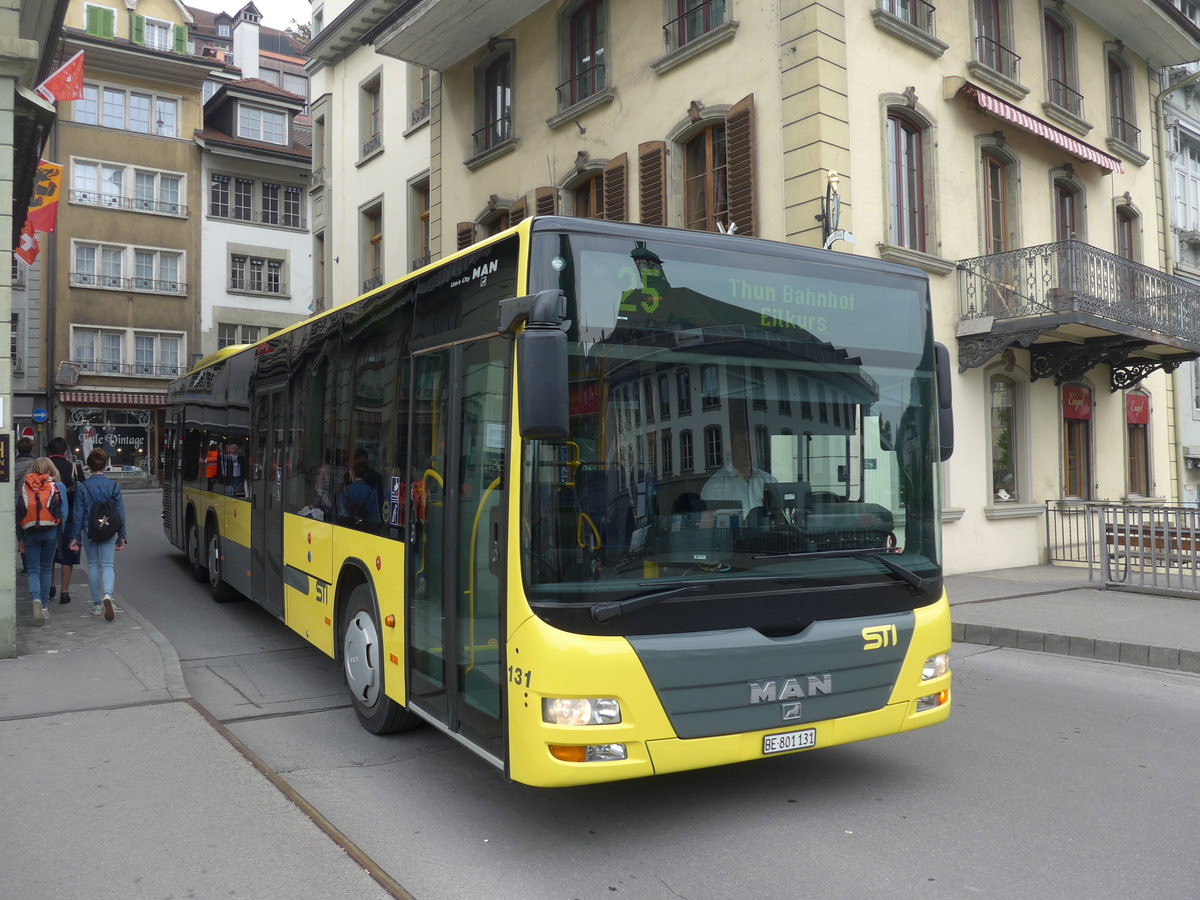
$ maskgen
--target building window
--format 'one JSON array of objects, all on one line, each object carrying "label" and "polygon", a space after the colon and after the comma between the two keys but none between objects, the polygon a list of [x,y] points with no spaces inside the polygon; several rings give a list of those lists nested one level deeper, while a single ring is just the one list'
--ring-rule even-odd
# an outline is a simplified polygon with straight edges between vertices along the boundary
[{"label": "building window", "polygon": [[139,375],[175,377],[183,373],[184,335],[180,333],[160,333],[72,326],[72,361],[84,372],[114,375]]},{"label": "building window", "polygon": [[144,375],[178,376],[181,372],[181,337],[174,335],[168,335],[139,333],[134,336],[135,350],[133,374]]},{"label": "building window", "polygon": [[89,161],[73,160],[69,199],[73,203],[93,204],[115,208],[175,215],[186,215],[187,210],[180,202],[182,191],[182,176]]},{"label": "building window", "polygon": [[1138,257],[1137,250],[1137,214],[1129,206],[1118,206],[1116,212],[1116,239],[1115,244],[1117,255],[1132,261],[1136,261]]},{"label": "building window", "polygon": [[1009,0],[976,0],[976,59],[982,64],[1014,81],[1018,79],[1020,58],[1011,48]]},{"label": "building window", "polygon": [[1092,408],[1091,389],[1081,384],[1068,384],[1062,387],[1063,415],[1063,496],[1070,499],[1091,499],[1091,428]]},{"label": "building window", "polygon": [[1134,124],[1134,109],[1131,90],[1131,73],[1128,65],[1123,58],[1114,52],[1110,52],[1107,57],[1108,88],[1110,117],[1110,134],[1112,138],[1134,148],[1138,147],[1140,131]]},{"label": "building window", "polygon": [[764,425],[756,425],[754,429],[755,445],[755,458],[752,465],[757,468],[767,472],[771,471],[770,436],[769,429]]},{"label": "building window", "polygon": [[603,174],[597,171],[586,176],[574,185],[570,192],[572,203],[572,214],[577,217],[599,219],[604,219]]},{"label": "building window", "polygon": [[23,363],[24,355],[22,351],[23,343],[20,327],[21,317],[19,313],[10,313],[10,357],[12,361],[12,368],[13,374],[23,374],[24,368]]},{"label": "building window", "polygon": [[186,285],[179,279],[182,268],[182,254],[178,252],[81,242],[74,245],[74,262],[70,277],[70,286],[128,290],[170,294],[186,293]]},{"label": "building window", "polygon": [[240,344],[255,344],[262,338],[263,326],[232,324],[228,323],[220,323],[218,327],[218,349]]},{"label": "building window", "polygon": [[1044,26],[1046,46],[1047,92],[1049,102],[1068,111],[1075,116],[1081,116],[1083,98],[1076,88],[1076,81],[1072,32],[1068,21],[1055,12],[1047,10],[1044,15]]},{"label": "building window", "polygon": [[1150,411],[1150,396],[1140,391],[1126,393],[1126,420],[1127,484],[1129,496],[1148,497],[1152,493],[1150,473],[1150,448],[1148,431]]},{"label": "building window", "polygon": [[302,204],[302,195],[300,187],[290,186],[283,186],[283,214],[281,224],[286,227],[298,228],[303,227]]},{"label": "building window", "polygon": [[676,377],[678,397],[679,416],[690,415],[692,407],[690,389],[690,371],[686,368],[681,368],[676,370]]},{"label": "building window", "polygon": [[1018,475],[1017,454],[1019,450],[1017,427],[1018,386],[1014,380],[1002,375],[994,375],[989,380],[990,410],[991,477],[992,497],[994,502],[1015,502],[1018,498]]},{"label": "building window", "polygon": [[253,218],[253,193],[254,183],[251,179],[236,178],[234,182],[233,205],[233,218],[238,220],[249,221]]},{"label": "building window", "polygon": [[923,129],[919,124],[896,111],[888,111],[887,127],[888,168],[887,172],[890,216],[890,240],[893,245],[920,251],[926,250],[926,225],[924,192]]},{"label": "building window", "polygon": [[381,76],[376,76],[362,87],[361,105],[361,134],[362,147],[361,158],[366,158],[382,148],[382,115]]},{"label": "building window", "polygon": [[143,24],[144,44],[147,48],[166,52],[172,50],[172,28],[170,23],[145,19]]},{"label": "building window", "polygon": [[707,127],[684,143],[684,224],[687,229],[716,231],[718,226],[728,226],[729,217],[726,169],[726,125],[722,122]]},{"label": "building window", "polygon": [[726,21],[726,0],[675,0],[674,4],[675,17],[667,24],[667,31],[674,48],[681,47],[710,32]]},{"label": "building window", "polygon": [[750,372],[750,390],[753,410],[767,410],[767,403],[765,377],[764,370],[760,367],[751,367]]},{"label": "building window", "polygon": [[271,295],[281,295],[287,291],[283,275],[283,260],[245,254],[232,254],[230,258],[229,289],[235,291]]},{"label": "building window", "polygon": [[1082,220],[1082,191],[1077,185],[1067,179],[1056,178],[1053,184],[1055,236],[1056,241],[1076,240],[1079,236],[1079,227]]},{"label": "building window", "polygon": [[559,109],[564,109],[597,93],[606,87],[606,31],[607,5],[606,0],[584,0],[569,13],[566,23],[566,79],[558,88]]},{"label": "building window", "polygon": [[672,436],[670,430],[664,430],[661,434],[661,474],[665,476],[673,474],[673,447]]},{"label": "building window", "polygon": [[287,143],[287,118],[286,113],[259,108],[239,102],[238,136],[246,139],[282,145]]},{"label": "building window", "polygon": [[935,6],[925,0],[881,0],[880,7],[885,11],[897,18],[928,34],[933,34]]},{"label": "building window", "polygon": [[658,412],[660,421],[669,420],[671,415],[670,392],[670,380],[668,374],[660,374],[657,379],[658,383],[658,403],[659,407]]},{"label": "building window", "polygon": [[513,59],[511,52],[503,51],[487,57],[476,69],[477,89],[477,105],[476,120],[477,128],[473,134],[473,153],[478,154],[498,146],[512,138]]},{"label": "building window", "polygon": [[177,137],[177,121],[178,99],[102,85],[85,84],[81,100],[75,102],[73,109],[74,121],[85,124],[97,125],[139,133]]},{"label": "building window", "polygon": [[225,218],[230,217],[230,187],[231,179],[228,175],[214,174],[211,176],[210,191],[210,215],[214,217]]},{"label": "building window", "polygon": [[412,214],[412,225],[410,229],[410,244],[411,260],[410,269],[414,270],[428,264],[430,260],[430,191],[429,182],[426,178],[412,184],[410,198]]},{"label": "building window", "polygon": [[273,183],[264,182],[261,186],[261,223],[275,225],[279,224],[280,203],[280,185]]},{"label": "building window", "polygon": [[688,472],[694,470],[693,435],[691,429],[680,431],[680,472]]},{"label": "building window", "polygon": [[1016,206],[1013,194],[1015,178],[1012,163],[994,148],[984,149],[981,155],[981,176],[983,196],[983,233],[985,254],[994,254],[1006,251],[1012,248],[1010,221],[1010,210]]},{"label": "building window", "polygon": [[776,369],[776,384],[778,400],[778,410],[780,415],[790,416],[792,413],[792,408],[789,387],[789,377],[787,372],[783,369]]},{"label": "building window", "polygon": [[363,290],[365,292],[381,285],[383,281],[383,222],[382,203],[363,211],[362,216]]},{"label": "building window", "polygon": [[705,461],[706,469],[717,469],[723,466],[723,442],[721,426],[714,425],[705,427],[704,431],[705,449]]}]

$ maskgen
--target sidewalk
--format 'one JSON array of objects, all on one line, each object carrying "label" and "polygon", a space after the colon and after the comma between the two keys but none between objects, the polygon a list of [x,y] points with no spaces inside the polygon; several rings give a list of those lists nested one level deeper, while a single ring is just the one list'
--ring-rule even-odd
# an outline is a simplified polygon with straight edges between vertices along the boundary
[{"label": "sidewalk", "polygon": [[1085,568],[1034,566],[950,576],[944,580],[952,609],[952,636],[955,641],[1038,651],[1200,673],[1200,600],[1102,589],[1089,581]]},{"label": "sidewalk", "polygon": [[156,898],[165,896],[287,898],[364,897],[393,897],[252,764],[190,702],[175,651],[158,632],[118,598],[115,622],[91,616],[85,578],[68,606],[52,600],[48,625],[34,627],[24,578],[18,575],[18,659],[0,661],[0,796],[4,796],[3,848],[0,879],[6,897]]}]

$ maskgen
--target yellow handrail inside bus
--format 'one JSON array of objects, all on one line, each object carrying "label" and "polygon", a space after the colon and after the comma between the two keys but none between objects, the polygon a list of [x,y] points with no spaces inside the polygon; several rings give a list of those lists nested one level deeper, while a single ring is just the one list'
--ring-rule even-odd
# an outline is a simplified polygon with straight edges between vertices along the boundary
[{"label": "yellow handrail inside bus", "polygon": [[485,491],[480,500],[475,513],[472,527],[469,557],[469,569],[467,594],[469,598],[468,607],[470,622],[469,642],[470,646],[470,660],[465,671],[469,671],[474,668],[476,651],[475,630],[476,617],[475,612],[475,570],[476,548],[479,523],[488,497],[502,481],[502,476],[497,476]]},{"label": "yellow handrail inside bus", "polygon": [[[580,512],[577,527],[577,543],[580,548],[593,550],[598,549],[601,545],[601,538],[597,527],[592,519],[586,513]],[[583,525],[585,521],[592,531],[595,538],[595,542],[590,548],[584,543],[584,539]]]}]

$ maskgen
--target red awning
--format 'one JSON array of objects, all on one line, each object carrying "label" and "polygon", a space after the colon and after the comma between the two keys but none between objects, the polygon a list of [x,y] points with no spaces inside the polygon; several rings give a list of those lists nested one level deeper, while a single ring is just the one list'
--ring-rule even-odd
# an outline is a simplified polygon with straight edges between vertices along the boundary
[{"label": "red awning", "polygon": [[974,98],[982,109],[991,114],[1014,124],[1054,144],[1078,158],[1095,164],[1111,172],[1123,174],[1123,167],[1118,159],[1073,137],[1060,129],[967,82],[961,88],[963,93]]},{"label": "red awning", "polygon": [[73,405],[143,407],[165,407],[167,399],[166,394],[145,393],[105,392],[95,391],[71,390],[58,392],[58,398],[62,403]]}]

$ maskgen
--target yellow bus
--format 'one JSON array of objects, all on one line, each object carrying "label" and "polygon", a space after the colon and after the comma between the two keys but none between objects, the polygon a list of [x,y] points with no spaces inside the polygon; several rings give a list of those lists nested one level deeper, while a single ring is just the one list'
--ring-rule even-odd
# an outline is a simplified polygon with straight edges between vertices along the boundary
[{"label": "yellow bus", "polygon": [[354,710],[365,729],[382,734],[429,722],[522,784],[566,786],[702,768],[889,735],[941,722],[950,713],[950,621],[940,562],[938,462],[951,450],[947,355],[933,340],[927,280],[913,268],[757,239],[583,219],[538,217],[249,346],[225,347],[170,386],[164,503],[165,532],[219,601],[244,594],[341,665]]}]

